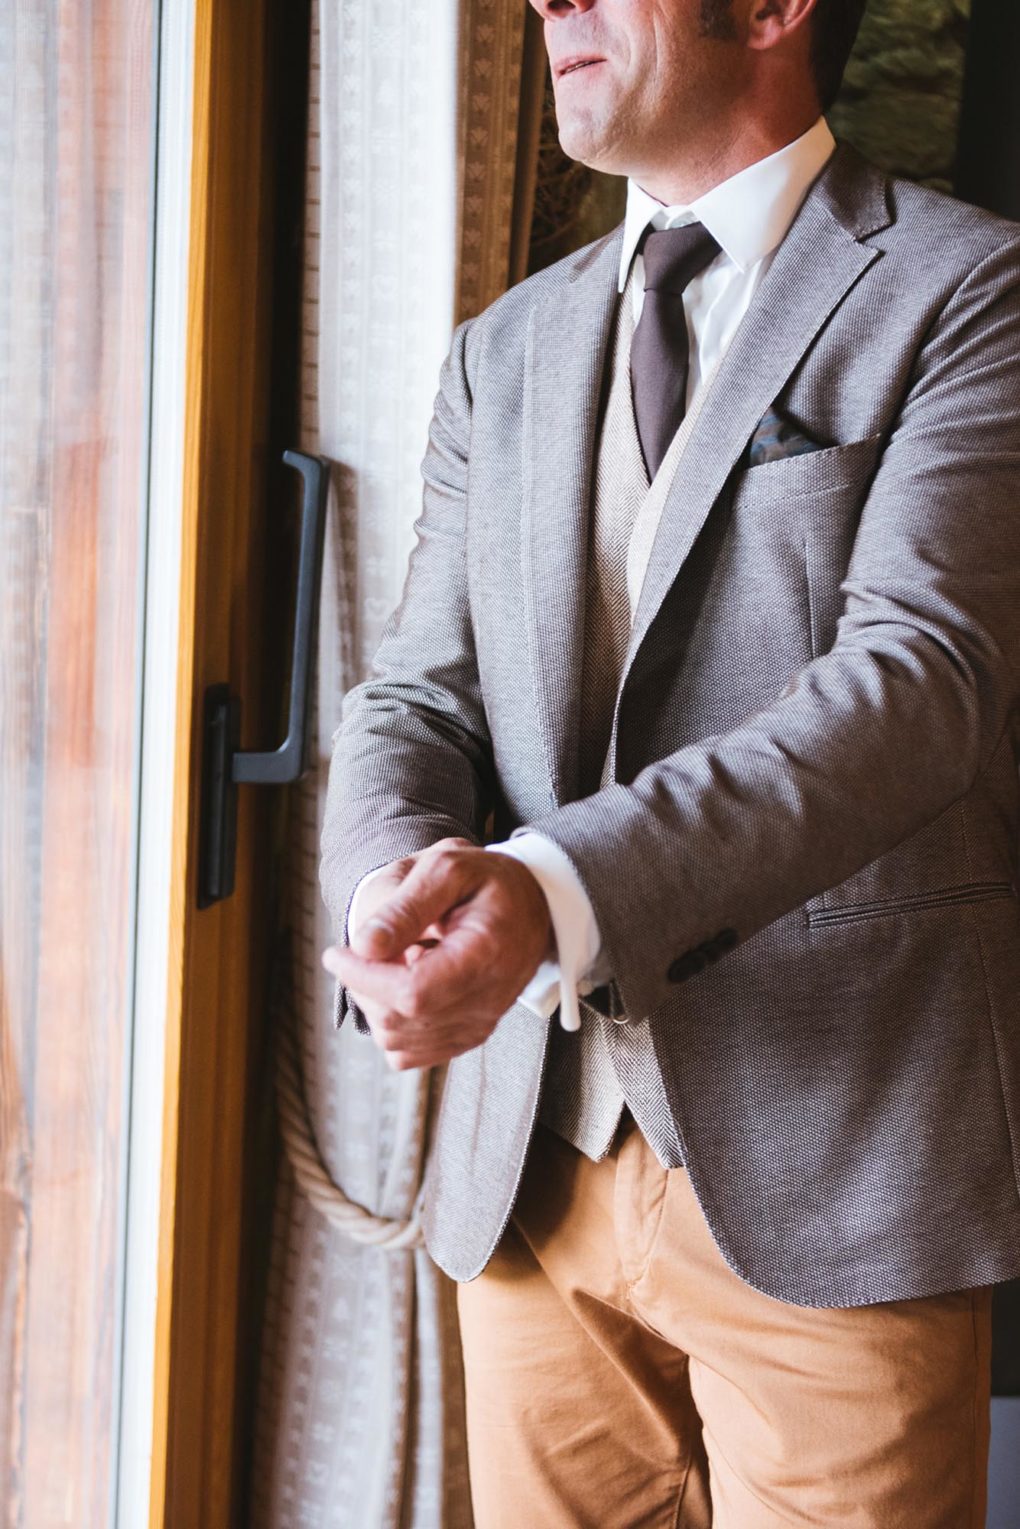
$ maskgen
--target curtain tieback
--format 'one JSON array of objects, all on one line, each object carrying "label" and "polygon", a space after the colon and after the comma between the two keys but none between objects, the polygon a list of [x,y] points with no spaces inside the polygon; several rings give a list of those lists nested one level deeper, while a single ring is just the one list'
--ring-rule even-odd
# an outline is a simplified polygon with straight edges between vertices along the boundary
[{"label": "curtain tieback", "polygon": [[330,1176],[312,1137],[300,1079],[293,1023],[284,1019],[278,1029],[275,1064],[275,1083],[281,1132],[286,1152],[299,1187],[315,1208],[335,1227],[358,1244],[389,1250],[416,1249],[424,1245],[417,1202],[406,1222],[375,1215],[346,1195]]}]

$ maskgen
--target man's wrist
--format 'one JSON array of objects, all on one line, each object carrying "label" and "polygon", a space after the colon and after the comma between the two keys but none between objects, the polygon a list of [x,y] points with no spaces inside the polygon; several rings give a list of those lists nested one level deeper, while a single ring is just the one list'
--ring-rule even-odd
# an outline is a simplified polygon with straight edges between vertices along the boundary
[{"label": "man's wrist", "polygon": [[578,1029],[581,1024],[577,990],[600,955],[601,942],[595,916],[585,890],[568,858],[560,848],[542,835],[524,832],[506,841],[487,846],[488,850],[508,855],[528,867],[545,896],[555,942],[555,965],[543,962],[524,991],[534,996],[528,1006],[548,1017],[551,1000],[558,984],[561,1023],[565,1029]]}]

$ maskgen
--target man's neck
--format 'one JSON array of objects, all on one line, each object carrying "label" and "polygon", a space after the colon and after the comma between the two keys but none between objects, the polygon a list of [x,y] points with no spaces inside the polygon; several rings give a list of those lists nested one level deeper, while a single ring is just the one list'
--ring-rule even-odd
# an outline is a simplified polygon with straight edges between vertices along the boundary
[{"label": "man's neck", "polygon": [[688,205],[745,169],[779,151],[808,131],[818,119],[819,109],[815,106],[781,124],[759,123],[742,123],[728,138],[724,135],[717,136],[710,149],[701,154],[685,157],[685,163],[654,168],[632,174],[631,178],[649,195],[667,206]]}]

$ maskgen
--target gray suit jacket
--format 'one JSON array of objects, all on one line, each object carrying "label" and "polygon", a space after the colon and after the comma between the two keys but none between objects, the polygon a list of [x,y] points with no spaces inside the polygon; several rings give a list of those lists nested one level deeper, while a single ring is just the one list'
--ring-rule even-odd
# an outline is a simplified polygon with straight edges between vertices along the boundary
[{"label": "gray suit jacket", "polygon": [[[621,229],[517,287],[456,333],[442,377],[424,470],[424,508],[402,602],[385,633],[373,677],[350,694],[335,742],[323,843],[322,883],[339,936],[354,885],[371,868],[453,832],[481,839],[491,811],[497,838],[528,824],[569,854],[593,902],[625,1012],[647,1017],[693,1185],[722,1253],[742,1278],[774,1297],[805,1305],[855,1305],[992,1282],[1020,1273],[1020,919],[1017,900],[1017,704],[1020,661],[1020,228],[878,172],[842,146],[807,197],[717,375],[666,503],[638,608],[615,715],[616,784],[579,800],[577,747],[587,510],[601,370],[614,309]],[[539,1097],[548,1027],[517,1005],[487,1043],[450,1066],[426,1183],[426,1233],[433,1258],[457,1280],[483,1269],[512,1209]],[[748,452],[764,420],[792,422],[793,451]]]}]

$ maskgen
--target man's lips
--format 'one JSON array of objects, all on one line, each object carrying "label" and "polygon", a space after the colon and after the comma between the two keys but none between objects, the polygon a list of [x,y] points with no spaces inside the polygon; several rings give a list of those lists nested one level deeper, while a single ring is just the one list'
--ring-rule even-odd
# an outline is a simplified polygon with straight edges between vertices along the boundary
[{"label": "man's lips", "polygon": [[561,78],[568,74],[592,65],[606,61],[602,57],[586,55],[566,58],[557,62],[554,68],[556,78]]}]

